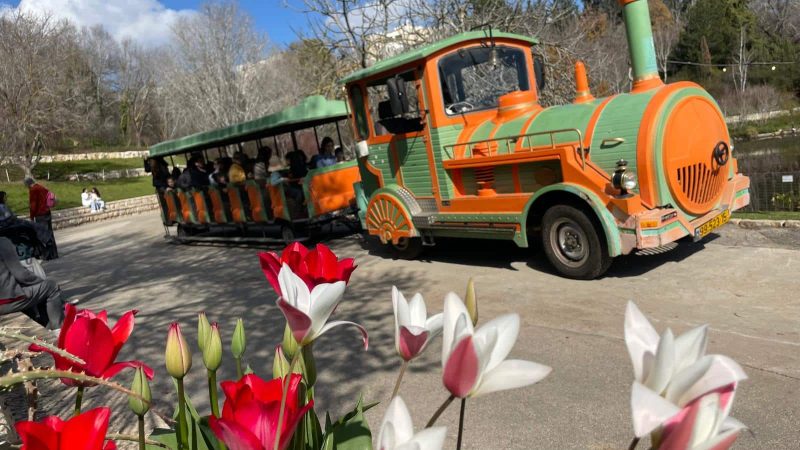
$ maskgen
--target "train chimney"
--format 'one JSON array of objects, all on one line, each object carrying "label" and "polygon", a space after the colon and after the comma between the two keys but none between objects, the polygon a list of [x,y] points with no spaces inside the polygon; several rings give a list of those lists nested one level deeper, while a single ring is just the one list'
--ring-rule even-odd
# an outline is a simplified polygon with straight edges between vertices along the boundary
[{"label": "train chimney", "polygon": [[633,75],[633,92],[647,90],[662,85],[658,70],[648,5],[647,0],[618,0],[623,9],[623,13]]},{"label": "train chimney", "polygon": [[575,104],[591,102],[596,98],[591,94],[585,67],[583,62],[577,61],[575,65],[576,96],[574,100]]}]

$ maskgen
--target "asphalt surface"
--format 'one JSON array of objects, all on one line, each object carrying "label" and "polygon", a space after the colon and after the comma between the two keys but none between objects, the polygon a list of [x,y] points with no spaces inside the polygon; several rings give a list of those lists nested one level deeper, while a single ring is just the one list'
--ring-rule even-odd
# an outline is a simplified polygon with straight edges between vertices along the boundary
[{"label": "asphalt surface", "polygon": [[[464,449],[626,449],[632,435],[629,405],[632,371],[623,339],[623,320],[626,301],[633,300],[660,331],[669,326],[676,334],[703,323],[711,324],[709,352],[725,354],[740,362],[750,377],[738,389],[732,415],[750,427],[734,447],[742,449],[797,449],[800,432],[800,229],[743,230],[730,225],[698,244],[683,243],[672,251],[659,255],[620,257],[603,279],[576,282],[555,276],[540,252],[517,248],[510,242],[445,240],[417,261],[396,261],[355,235],[335,238],[327,243],[342,257],[355,257],[358,267],[334,318],[362,323],[370,331],[370,349],[364,352],[355,331],[342,326],[315,343],[319,379],[316,390],[318,414],[328,410],[334,418],[352,406],[361,393],[367,401],[383,401],[366,415],[376,434],[401,360],[395,355],[390,290],[394,284],[408,295],[421,291],[431,312],[441,311],[444,295],[451,290],[462,294],[470,276],[476,280],[481,323],[506,312],[519,312],[522,322],[519,339],[510,357],[536,361],[555,368],[551,375],[537,385],[469,400],[466,411]],[[68,297],[80,299],[82,308],[107,309],[113,319],[129,309],[138,309],[136,329],[122,356],[149,362],[157,372],[153,395],[166,413],[174,396],[162,362],[166,329],[172,320],[181,321],[191,343],[195,343],[196,313],[202,310],[221,325],[226,349],[237,317],[245,318],[248,341],[247,361],[258,374],[271,374],[273,350],[281,338],[284,323],[272,291],[259,269],[256,246],[176,245],[165,242],[158,214],[149,214],[57,231],[61,259],[45,264],[48,275],[59,281]],[[436,340],[411,367],[400,390],[419,429],[448,395],[441,385],[440,340]],[[134,431],[123,401],[95,387],[87,394],[89,406],[111,401],[116,410],[112,431]],[[193,371],[187,379],[188,390],[200,404],[206,396],[205,374],[199,354],[195,354]],[[45,386],[42,406],[50,412],[68,414],[73,397]],[[448,448],[454,448],[459,406],[455,403],[439,420],[448,427]],[[230,357],[219,378],[229,379],[235,374]],[[131,374],[122,374],[118,379],[128,384]]]}]

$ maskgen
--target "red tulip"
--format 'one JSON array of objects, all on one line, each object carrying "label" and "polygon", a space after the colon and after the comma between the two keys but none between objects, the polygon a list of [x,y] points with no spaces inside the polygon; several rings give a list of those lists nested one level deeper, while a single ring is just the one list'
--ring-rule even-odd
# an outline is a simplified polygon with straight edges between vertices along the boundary
[{"label": "red tulip", "polygon": [[[226,396],[221,418],[209,417],[210,425],[216,436],[232,450],[273,450],[282,396],[283,378],[277,378],[269,381],[265,381],[250,373],[236,382],[227,381],[220,384]],[[300,404],[298,390],[302,375],[292,374],[288,384],[288,390],[280,436],[280,449],[284,450],[289,445],[297,425],[308,410],[313,407],[313,399],[305,407]]]},{"label": "red tulip", "polygon": [[[78,373],[84,372],[88,375],[105,379],[109,379],[126,367],[142,367],[149,379],[153,378],[153,370],[142,362],[136,361],[115,362],[117,355],[130,336],[133,329],[136,310],[126,312],[113,327],[109,329],[106,310],[96,314],[88,309],[80,310],[68,303],[65,307],[65,317],[57,343],[58,347],[65,350],[83,360],[86,364],[79,364],[34,344],[30,348],[34,351],[41,351],[49,353],[54,357],[56,370],[67,370]],[[93,385],[74,380],[62,378],[64,384],[72,386],[89,386]]]},{"label": "red tulip", "polygon": [[112,440],[104,444],[111,409],[107,407],[100,407],[85,412],[66,421],[61,420],[58,416],[49,416],[39,422],[29,421],[21,421],[16,423],[16,429],[22,441],[21,450],[113,450],[117,448]]},{"label": "red tulip", "polygon": [[283,264],[288,265],[294,273],[300,277],[307,285],[310,291],[318,284],[327,283],[333,283],[339,281],[349,282],[350,275],[356,267],[352,258],[339,259],[328,247],[322,244],[317,244],[314,250],[309,251],[306,247],[299,243],[293,243],[285,248],[280,257],[274,252],[260,252],[259,257],[262,270],[277,294],[282,295],[278,281],[278,275]]}]

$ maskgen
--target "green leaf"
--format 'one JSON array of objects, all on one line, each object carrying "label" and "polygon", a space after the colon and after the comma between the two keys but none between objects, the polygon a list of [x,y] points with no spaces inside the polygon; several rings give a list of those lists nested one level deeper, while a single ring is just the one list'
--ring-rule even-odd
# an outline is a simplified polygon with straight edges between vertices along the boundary
[{"label": "green leaf", "polygon": [[299,423],[293,436],[291,443],[288,448],[291,450],[316,450],[321,447],[323,440],[323,433],[317,415],[312,407],[304,416]]},{"label": "green leaf", "polygon": [[[323,448],[326,450],[363,450],[372,449],[372,438],[370,430],[364,414],[363,398],[359,398],[355,408],[330,426],[326,426],[326,433]],[[330,418],[326,416],[326,425],[330,422]],[[374,403],[368,406],[371,408],[378,403]]]}]

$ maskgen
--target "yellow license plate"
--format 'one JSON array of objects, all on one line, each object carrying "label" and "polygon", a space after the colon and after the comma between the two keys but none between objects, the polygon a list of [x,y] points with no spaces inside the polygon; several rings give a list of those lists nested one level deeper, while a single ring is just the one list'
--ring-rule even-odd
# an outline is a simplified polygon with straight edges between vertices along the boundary
[{"label": "yellow license plate", "polygon": [[708,221],[704,223],[695,229],[695,238],[698,239],[703,238],[715,229],[720,227],[725,224],[730,220],[731,212],[726,209],[721,213]]}]

